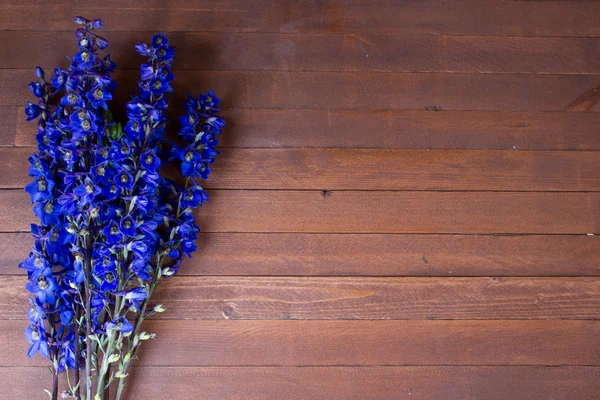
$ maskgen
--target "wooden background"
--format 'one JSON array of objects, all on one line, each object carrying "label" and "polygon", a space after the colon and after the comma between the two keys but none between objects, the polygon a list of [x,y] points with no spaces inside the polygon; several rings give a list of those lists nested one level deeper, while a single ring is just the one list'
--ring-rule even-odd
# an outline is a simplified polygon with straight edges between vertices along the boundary
[{"label": "wooden background", "polygon": [[9,1],[0,1],[0,320],[0,399],[44,399],[42,391],[50,382],[43,358],[26,359],[24,277],[17,267],[33,243],[27,230],[34,218],[22,187],[28,182],[26,156],[33,150],[35,126],[24,122],[23,110],[34,66],[66,66],[65,55],[75,53],[73,15],[104,19],[112,55],[119,67],[116,107],[125,103],[141,59],[131,47],[158,30],[165,31],[177,49],[175,106],[189,89],[196,93],[213,88],[222,99],[228,123],[222,142],[222,153],[208,184],[212,201],[197,214],[203,231],[198,254],[157,295],[169,311],[148,325],[159,337],[147,346],[136,368],[131,399],[488,399],[501,400],[600,399],[600,242],[600,155],[600,3],[585,1],[503,1],[247,0]]}]

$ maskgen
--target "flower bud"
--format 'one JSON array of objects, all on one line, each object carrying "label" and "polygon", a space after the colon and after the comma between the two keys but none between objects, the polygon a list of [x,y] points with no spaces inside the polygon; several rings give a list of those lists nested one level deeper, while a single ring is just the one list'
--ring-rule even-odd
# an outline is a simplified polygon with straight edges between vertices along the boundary
[{"label": "flower bud", "polygon": [[114,376],[117,378],[121,379],[126,377],[129,375],[122,371],[117,371]]},{"label": "flower bud", "polygon": [[87,19],[80,16],[76,16],[74,19],[74,21],[76,24],[83,25],[87,23],[88,21]]},{"label": "flower bud", "polygon": [[153,311],[157,313],[161,313],[165,311],[166,309],[161,305],[163,304],[158,304],[160,305],[155,306],[153,310]]},{"label": "flower bud", "polygon": [[44,78],[44,72],[42,68],[38,66],[37,66],[35,70],[36,74],[36,75],[38,78],[43,80]]}]

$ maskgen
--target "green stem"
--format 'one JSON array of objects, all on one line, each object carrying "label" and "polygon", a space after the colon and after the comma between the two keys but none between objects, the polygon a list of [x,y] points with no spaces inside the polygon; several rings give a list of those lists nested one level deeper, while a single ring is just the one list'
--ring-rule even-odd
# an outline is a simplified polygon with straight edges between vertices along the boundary
[{"label": "green stem", "polygon": [[[109,359],[113,352],[115,348],[116,342],[115,334],[116,330],[112,329],[109,333],[107,348],[105,353],[102,359],[102,363],[98,377],[96,394],[102,395],[105,391],[105,383],[106,379],[109,369],[110,364]],[[119,295],[115,301],[115,311],[116,311],[114,319],[118,318],[122,310],[122,306],[124,303]]]},{"label": "green stem", "polygon": [[84,283],[86,296],[85,307],[86,329],[86,337],[85,341],[86,345],[86,360],[85,369],[86,391],[86,400],[92,400],[92,380],[91,376],[92,372],[92,356],[91,345],[89,337],[92,335],[91,308],[91,292],[90,288],[91,284],[91,232],[87,233],[86,240],[85,257],[86,279]]},{"label": "green stem", "polygon": [[[136,338],[139,335],[146,310],[153,292],[159,281],[160,277],[158,274],[162,273],[161,264],[161,257],[157,256],[157,267],[149,287],[147,296],[136,319],[133,333],[130,337]],[[130,354],[129,360],[123,362],[121,369],[122,374],[126,374],[130,363],[136,355],[142,341],[138,341],[136,346],[130,339],[129,341],[126,354]],[[119,379],[115,400],[120,400],[125,384],[125,376]]]}]

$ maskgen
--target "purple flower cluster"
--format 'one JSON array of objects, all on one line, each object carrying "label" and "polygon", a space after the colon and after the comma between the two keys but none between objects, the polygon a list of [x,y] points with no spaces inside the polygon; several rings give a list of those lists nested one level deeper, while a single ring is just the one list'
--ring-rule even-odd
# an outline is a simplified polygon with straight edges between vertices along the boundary
[{"label": "purple flower cluster", "polygon": [[[141,341],[149,336],[140,330],[141,323],[148,315],[163,311],[161,306],[150,306],[148,302],[154,289],[162,279],[177,272],[184,255],[191,256],[199,230],[192,211],[209,198],[198,182],[207,178],[216,155],[217,136],[224,125],[218,109],[219,100],[212,91],[197,98],[189,97],[185,104],[187,114],[180,119],[182,127],[176,144],[165,138],[167,95],[173,92],[171,66],[175,51],[163,34],[153,36],[151,46],[140,42],[135,49],[148,60],[140,68],[139,93],[127,103],[127,122],[122,124],[114,119],[108,107],[116,85],[110,77],[116,65],[108,55],[101,57],[98,52],[108,47],[108,42],[93,31],[102,27],[102,21],[77,17],[74,21],[81,26],[76,32],[79,51],[71,60],[69,70],[55,69],[50,82],[41,68],[36,69],[38,80],[28,85],[38,104],[28,103],[25,111],[28,121],[39,117],[37,139],[39,152],[30,157],[30,174],[35,180],[25,188],[31,196],[34,212],[41,222],[31,227],[35,242],[29,257],[19,266],[27,271],[29,282],[26,288],[32,295],[26,336],[30,343],[29,357],[38,351],[50,359],[56,373],[68,368],[79,371],[86,362],[86,369],[99,369],[96,393],[103,393],[111,363],[120,358],[116,378],[122,378]],[[163,166],[169,163],[179,164],[182,178],[169,179],[160,174]],[[82,386],[92,386],[91,376]]]}]

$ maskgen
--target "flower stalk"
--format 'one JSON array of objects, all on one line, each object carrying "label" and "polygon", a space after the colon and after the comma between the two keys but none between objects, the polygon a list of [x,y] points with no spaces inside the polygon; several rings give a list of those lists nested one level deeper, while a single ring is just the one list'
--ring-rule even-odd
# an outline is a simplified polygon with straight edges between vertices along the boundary
[{"label": "flower stalk", "polygon": [[[30,157],[32,182],[27,187],[39,224],[32,225],[33,250],[20,267],[27,270],[29,281],[26,288],[31,293],[28,328],[25,333],[31,345],[28,356],[40,353],[52,361],[52,400],[58,397],[59,373],[74,371],[75,382],[63,396],[86,400],[108,399],[110,385],[117,380],[116,400],[122,398],[129,371],[142,343],[156,335],[143,331],[143,321],[165,309],[151,303],[151,297],[159,283],[178,272],[184,257],[193,254],[199,229],[194,220],[194,210],[209,199],[199,182],[208,178],[210,167],[218,153],[216,136],[224,125],[218,106],[219,100],[212,91],[198,97],[189,97],[185,103],[186,115],[180,118],[181,128],[176,143],[166,138],[168,95],[173,92],[171,66],[176,52],[163,34],[153,35],[151,44],[140,43],[134,48],[148,60],[141,65],[137,93],[126,106],[126,121],[115,121],[109,107],[116,86],[111,77],[116,65],[108,55],[102,57],[100,53],[109,43],[95,32],[103,26],[102,21],[76,17],[78,50],[67,70],[56,68],[49,82],[41,68],[36,68],[37,81],[28,85],[38,104],[28,102],[25,111],[28,120],[38,119],[38,152]],[[168,164],[177,165],[181,177],[167,176],[164,167]]]}]

